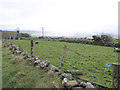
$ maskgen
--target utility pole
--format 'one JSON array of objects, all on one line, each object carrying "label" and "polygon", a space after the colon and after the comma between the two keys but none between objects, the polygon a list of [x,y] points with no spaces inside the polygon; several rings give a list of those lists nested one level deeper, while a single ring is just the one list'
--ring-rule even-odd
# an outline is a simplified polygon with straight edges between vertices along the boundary
[{"label": "utility pole", "polygon": [[42,27],[42,38],[44,38],[44,27]]}]

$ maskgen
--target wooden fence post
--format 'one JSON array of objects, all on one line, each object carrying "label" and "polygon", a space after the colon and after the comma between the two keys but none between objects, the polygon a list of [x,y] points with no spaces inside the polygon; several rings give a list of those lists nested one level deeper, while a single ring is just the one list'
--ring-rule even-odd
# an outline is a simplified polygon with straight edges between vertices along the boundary
[{"label": "wooden fence post", "polygon": [[18,38],[19,40],[19,51],[20,49],[20,37]]},{"label": "wooden fence post", "polygon": [[19,51],[20,49],[20,36],[19,32],[21,31],[17,30],[17,36],[19,44]]},{"label": "wooden fence post", "polygon": [[112,65],[113,71],[112,72],[113,80],[112,84],[113,88],[117,88],[120,89],[120,63],[113,63]]},{"label": "wooden fence post", "polygon": [[67,46],[65,45],[64,44],[62,55],[61,68],[61,73],[64,73],[64,60],[66,52],[66,50]]},{"label": "wooden fence post", "polygon": [[31,40],[31,55],[33,58],[33,40]]}]

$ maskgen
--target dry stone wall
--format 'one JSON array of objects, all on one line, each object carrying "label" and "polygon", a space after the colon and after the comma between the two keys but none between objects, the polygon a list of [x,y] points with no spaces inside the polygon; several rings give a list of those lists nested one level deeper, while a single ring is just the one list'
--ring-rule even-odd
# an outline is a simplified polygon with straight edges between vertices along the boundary
[{"label": "dry stone wall", "polygon": [[[42,60],[39,56],[35,56],[27,55],[29,54],[25,51],[19,50],[19,48],[15,45],[12,43],[7,42],[7,46],[9,47],[9,50],[12,50],[10,51],[14,53],[12,54],[21,55],[25,56],[25,59],[29,61],[27,62],[33,63],[31,64],[35,67],[37,67],[44,70],[49,71],[54,71],[59,77],[60,75],[60,77],[62,80],[62,82],[61,82],[64,87],[68,89],[75,90],[82,88],[94,88],[94,86],[89,82],[84,82],[80,80],[75,80],[74,78],[74,74],[69,72],[67,72],[61,73],[61,70],[57,67],[53,65],[51,65],[49,61]],[[6,40],[2,41],[5,42],[5,41]]]}]

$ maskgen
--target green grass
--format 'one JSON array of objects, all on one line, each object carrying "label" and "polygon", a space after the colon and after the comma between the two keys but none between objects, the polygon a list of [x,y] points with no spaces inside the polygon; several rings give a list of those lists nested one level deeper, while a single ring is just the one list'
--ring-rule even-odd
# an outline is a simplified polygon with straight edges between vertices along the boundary
[{"label": "green grass", "polygon": [[[0,40],[0,89],[2,89],[2,40]],[[1,34],[1,33],[0,32],[0,34]],[[1,37],[0,36],[0,38],[1,38]]]},{"label": "green grass", "polygon": [[[54,82],[59,88],[63,88],[63,86],[61,84],[61,79],[53,72],[46,72],[37,68],[36,68],[32,65],[31,67],[30,64],[27,63],[27,60],[23,59],[23,56],[17,56],[12,54],[8,49],[9,48],[3,48],[2,51],[3,51],[2,68],[2,88],[54,88],[54,86],[52,82]],[[13,61],[16,64],[12,64]]]},{"label": "green grass", "polygon": [[[67,48],[70,48],[72,50],[80,53],[80,55],[75,54],[75,53],[68,50],[66,51],[65,64],[65,70],[84,70],[82,71],[89,73],[80,77],[82,77],[91,81],[91,82],[95,82],[103,85],[108,87],[112,87],[112,75],[108,75],[112,73],[112,67],[110,67],[109,72],[105,71],[105,67],[106,63],[113,63],[118,62],[118,54],[114,52],[112,47],[108,47],[93,45],[81,44],[73,43],[61,42],[47,41],[39,40],[39,44],[34,44],[33,50],[34,52],[34,56],[40,56],[43,60],[47,60],[51,62],[50,63],[60,68],[61,66],[61,60],[63,48],[64,45],[67,45]],[[27,51],[30,55],[30,40],[21,40],[21,49]],[[18,45],[18,41],[16,40],[8,40],[11,42],[17,45]],[[83,57],[84,56],[86,57]]]}]

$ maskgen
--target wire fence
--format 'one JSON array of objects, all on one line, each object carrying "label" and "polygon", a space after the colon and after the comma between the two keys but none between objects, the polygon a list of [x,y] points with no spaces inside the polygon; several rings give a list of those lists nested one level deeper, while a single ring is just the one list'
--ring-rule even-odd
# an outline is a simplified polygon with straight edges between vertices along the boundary
[{"label": "wire fence", "polygon": [[[85,65],[90,68],[93,68],[95,71],[96,73],[96,68],[98,72],[99,70],[99,72],[104,74],[111,75],[112,77],[112,74],[107,72],[105,74],[104,70],[105,69],[100,69],[92,65],[91,65],[88,63],[82,61],[82,62],[79,60],[68,55],[66,55],[65,62],[66,63],[70,65],[70,66],[75,68],[75,69],[84,71],[85,70],[81,70],[83,69],[76,66],[76,68],[73,64],[74,62],[74,64],[78,63],[83,65],[84,66]],[[95,75],[89,72],[86,73],[91,77],[93,77],[93,78],[98,80],[106,84],[111,85],[113,84],[111,82],[109,83],[106,82],[106,80],[102,79],[99,77],[98,77]],[[70,49],[70,48],[67,47],[67,50],[72,52],[79,56],[86,58],[89,58],[91,61],[91,57],[83,55],[75,51]],[[70,62],[72,61],[67,61],[67,59],[71,59],[75,61],[71,63]]]},{"label": "wire fence", "polygon": [[[84,70],[87,69],[84,67],[86,67],[93,70],[93,71],[97,73],[97,72],[99,73],[103,73],[101,74],[108,76],[106,75],[112,76],[111,72],[105,72],[105,70],[103,69],[101,69],[91,64],[84,61],[84,60],[82,61],[75,58],[75,56],[78,57],[82,58],[86,58],[90,60],[92,60],[92,58],[88,56],[83,55],[80,53],[67,47],[66,50],[67,50],[66,52],[69,52],[72,53],[72,57],[70,53],[70,56],[69,53],[66,54],[65,57],[65,62],[64,60],[65,64],[66,64],[70,67],[71,67],[75,70],[80,70],[85,71],[87,72],[87,76],[91,77],[95,80],[96,79],[99,81],[109,85],[112,85],[110,81],[109,83],[105,80],[104,80],[101,78],[95,75],[95,74],[88,70]],[[43,45],[43,48],[46,48],[47,46],[47,50],[45,54],[46,55],[42,55],[44,54],[38,55],[42,58],[40,59],[49,60],[49,58],[55,58],[53,59],[57,60],[61,61],[62,57],[62,50],[60,51],[59,52],[55,49],[57,48],[61,48],[62,49],[62,46],[58,45],[57,46],[53,46]],[[40,50],[38,45],[37,48],[33,51],[35,52],[39,52]],[[53,53],[52,55],[53,52],[57,55],[55,57]],[[21,46],[21,50],[24,50],[23,46],[22,48]],[[51,53],[47,53],[49,52],[51,51]]]},{"label": "wire fence", "polygon": [[[69,59],[74,60],[75,65],[76,63],[80,64],[80,67],[84,66],[82,67],[86,66],[90,68],[91,70],[91,68],[95,71],[93,72],[99,73],[99,72],[104,74],[105,76],[105,74],[111,76],[112,78],[112,74],[109,72],[105,72],[105,69],[100,69],[95,66],[92,65],[86,62],[82,61],[79,60],[68,55],[67,55],[66,59],[69,58],[67,59],[71,60]],[[111,80],[104,80],[104,78],[101,78],[95,75],[94,73],[90,72],[87,71],[87,76],[88,74],[90,78],[91,77],[94,79],[96,79],[101,82],[108,85],[112,85],[112,84]],[[79,56],[77,57],[89,58],[90,61],[91,59],[91,57],[83,55],[78,52],[71,49],[67,47],[67,50],[74,53],[75,54]],[[71,65],[72,67],[73,63],[69,63],[71,61],[67,61],[67,64],[68,62],[70,66]],[[79,70],[86,71],[85,69],[83,70],[81,69],[83,68],[76,68]],[[103,75],[103,77],[104,77],[104,76]],[[109,81],[109,82],[108,83],[108,81]]]}]

